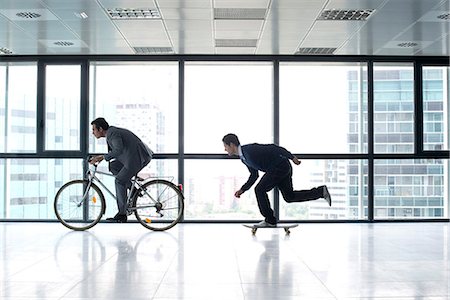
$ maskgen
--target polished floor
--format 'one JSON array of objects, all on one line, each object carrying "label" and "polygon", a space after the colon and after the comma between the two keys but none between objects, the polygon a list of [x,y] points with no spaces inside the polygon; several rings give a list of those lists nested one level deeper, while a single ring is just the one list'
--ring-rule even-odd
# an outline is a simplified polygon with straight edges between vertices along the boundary
[{"label": "polished floor", "polygon": [[0,299],[202,299],[394,299],[450,299],[450,223],[387,223],[365,224],[302,224],[286,236],[282,229],[260,229],[253,237],[250,230],[238,224],[180,224],[166,232],[152,232],[137,224],[100,224],[86,232],[70,231],[58,223],[0,223]]}]

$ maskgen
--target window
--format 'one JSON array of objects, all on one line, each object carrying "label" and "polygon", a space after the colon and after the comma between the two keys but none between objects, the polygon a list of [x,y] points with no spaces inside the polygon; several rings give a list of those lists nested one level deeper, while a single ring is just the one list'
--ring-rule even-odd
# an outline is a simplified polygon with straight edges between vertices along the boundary
[{"label": "window", "polygon": [[355,63],[280,63],[280,144],[294,153],[367,153],[367,91],[366,87],[367,77],[367,69],[365,64]]},{"label": "window", "polygon": [[78,179],[83,175],[82,163],[82,159],[64,159],[62,164],[58,163],[56,159],[0,159],[0,190],[3,200],[0,206],[0,218],[7,219],[56,219],[53,208],[54,197],[57,191],[60,187],[60,182],[66,182],[73,179]]},{"label": "window", "polygon": [[[395,160],[375,160],[374,165],[374,188],[375,218],[382,218],[399,219],[410,218],[414,219],[433,218],[443,218],[447,217],[447,213],[443,214],[442,212],[447,212],[448,200],[448,184],[449,180],[448,176],[449,160],[433,159],[403,159]],[[376,212],[387,210],[391,212],[388,216],[376,214]]]},{"label": "window", "polygon": [[449,92],[450,80],[449,76],[450,72],[450,67],[424,67],[422,71],[423,83],[423,150],[433,150],[437,151],[444,150],[449,150],[449,115]]},{"label": "window", "polygon": [[[215,160],[185,160],[185,182],[184,186],[185,202],[185,220],[261,220],[261,215],[259,212],[256,197],[254,191],[254,186],[246,192],[238,199],[234,197],[234,193],[246,182],[250,174],[247,168],[239,159]],[[269,198],[273,208],[273,194],[271,191]]]},{"label": "window", "polygon": [[375,153],[414,153],[414,81],[413,74],[414,70],[412,64],[396,64],[374,63],[374,149]]},{"label": "window", "polygon": [[332,205],[330,208],[327,202],[322,199],[300,203],[286,203],[280,192],[280,220],[325,220],[329,219],[340,220],[348,219],[353,220],[368,218],[365,212],[367,208],[367,192],[363,190],[365,185],[363,181],[367,176],[367,161],[363,160],[302,160],[301,165],[297,166],[293,165],[293,184],[294,190],[304,190],[309,189],[323,185],[327,185],[329,191],[332,197]]},{"label": "window", "polygon": [[46,65],[45,113],[45,150],[80,150],[80,119],[81,65]]},{"label": "window", "polygon": [[237,134],[242,144],[255,142],[262,143],[273,143],[273,67],[271,63],[244,63],[228,62],[224,63],[188,62],[185,68],[185,153],[224,153],[222,140],[223,136],[229,133]]},{"label": "window", "polygon": [[15,153],[27,153],[36,152],[36,121],[37,81],[37,63],[7,63],[0,65],[0,134],[1,132],[0,152]]},{"label": "window", "polygon": [[[178,153],[178,62],[125,62],[121,63],[95,62],[90,64],[90,99],[89,124],[94,119],[98,117],[104,117],[110,125],[129,129],[139,137],[156,153]],[[103,153],[107,151],[105,139],[96,140],[89,129],[89,148],[91,153]]]}]

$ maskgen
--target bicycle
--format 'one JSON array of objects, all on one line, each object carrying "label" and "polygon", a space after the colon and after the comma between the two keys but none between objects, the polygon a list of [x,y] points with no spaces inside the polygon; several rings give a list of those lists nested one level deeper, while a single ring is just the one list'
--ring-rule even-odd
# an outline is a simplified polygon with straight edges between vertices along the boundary
[{"label": "bicycle", "polygon": [[[182,216],[184,209],[184,198],[181,185],[178,186],[167,180],[158,178],[154,179],[150,177],[144,179],[134,175],[132,181],[132,185],[127,197],[127,216],[134,214],[138,222],[148,229],[156,231],[163,231],[171,228],[179,222]],[[106,203],[104,195],[98,184],[111,195],[114,199],[117,199],[114,193],[110,191],[97,175],[98,174],[115,177],[113,174],[104,172],[97,170],[99,164],[95,164],[88,168],[86,175],[87,179],[73,180],[66,183],[59,189],[55,196],[54,203],[54,208],[56,216],[61,223],[68,228],[73,230],[80,231],[88,229],[99,223],[106,210]]]}]

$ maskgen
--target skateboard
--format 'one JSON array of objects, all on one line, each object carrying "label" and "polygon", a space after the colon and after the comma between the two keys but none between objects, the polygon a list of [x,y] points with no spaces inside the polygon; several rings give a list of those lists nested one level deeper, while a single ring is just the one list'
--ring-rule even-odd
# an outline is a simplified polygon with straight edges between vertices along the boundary
[{"label": "skateboard", "polygon": [[255,225],[251,225],[243,224],[243,226],[251,229],[252,230],[252,234],[255,235],[258,229],[261,228],[273,228],[271,229],[283,228],[287,236],[288,235],[290,234],[290,229],[298,226],[298,224],[277,224],[276,227],[262,226]]}]

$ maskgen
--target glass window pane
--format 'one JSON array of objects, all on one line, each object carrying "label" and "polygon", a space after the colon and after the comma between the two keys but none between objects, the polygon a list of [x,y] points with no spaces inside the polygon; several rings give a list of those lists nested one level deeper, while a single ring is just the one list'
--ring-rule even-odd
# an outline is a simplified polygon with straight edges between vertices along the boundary
[{"label": "glass window pane", "polygon": [[[235,198],[234,194],[247,180],[250,174],[246,166],[238,159],[225,160],[185,160],[185,182],[184,186],[185,202],[185,220],[262,220],[263,218],[259,211],[254,190],[254,186],[239,198]],[[273,209],[273,192],[269,192],[269,199]]]},{"label": "glass window pane", "polygon": [[424,67],[422,71],[423,83],[423,150],[449,150],[449,125],[450,119],[449,108],[450,98],[449,94],[450,78],[450,67]]},{"label": "glass window pane", "polygon": [[36,152],[36,112],[37,90],[37,67],[36,63],[7,63],[5,64],[0,64],[0,81],[1,79],[0,88],[0,134],[1,132],[0,152],[17,153],[25,153]]},{"label": "glass window pane", "polygon": [[5,126],[6,124],[6,90],[7,92],[6,85],[7,81],[6,76],[6,72],[7,68],[6,65],[0,64],[0,140],[1,138],[0,147],[0,153],[5,152],[6,152],[6,137],[7,139]]},{"label": "glass window pane", "polygon": [[[98,117],[104,117],[111,125],[129,129],[142,139],[155,153],[178,153],[178,62],[138,62],[110,63],[97,62],[90,65],[90,105],[89,122]],[[89,133],[90,152],[102,153],[107,151],[105,138],[97,140]]]},{"label": "glass window pane", "polygon": [[81,77],[81,65],[50,65],[46,67],[45,112],[45,150],[80,150],[80,109]]},{"label": "glass window pane", "polygon": [[413,64],[409,63],[402,64],[374,63],[374,153],[414,153],[414,91]]},{"label": "glass window pane", "polygon": [[294,153],[367,153],[367,68],[365,64],[352,63],[280,63],[280,144],[287,148]]},{"label": "glass window pane", "polygon": [[237,134],[243,144],[251,142],[268,143],[273,142],[273,67],[271,63],[237,63],[233,62],[221,63],[203,63],[186,63],[185,70],[185,151],[189,153],[224,153],[223,145],[221,141],[224,135],[231,133]]},{"label": "glass window pane", "polygon": [[448,176],[449,164],[449,160],[433,159],[399,159],[397,160],[375,160],[374,165],[374,179],[375,183],[374,188],[374,217],[380,219],[405,219],[438,218],[448,218],[449,192],[449,180]]},{"label": "glass window pane", "polygon": [[54,198],[56,193],[63,184],[70,180],[79,178],[83,175],[82,160],[78,159],[0,159],[0,191],[3,199],[0,203],[0,219],[56,219],[53,207]]},{"label": "glass window pane", "polygon": [[367,184],[364,183],[367,179],[367,160],[302,160],[301,165],[297,166],[293,165],[293,182],[294,190],[306,190],[323,185],[327,185],[329,191],[332,199],[332,206],[330,207],[326,201],[322,199],[300,203],[289,203],[285,202],[280,192],[280,220],[354,220],[367,218]]}]

